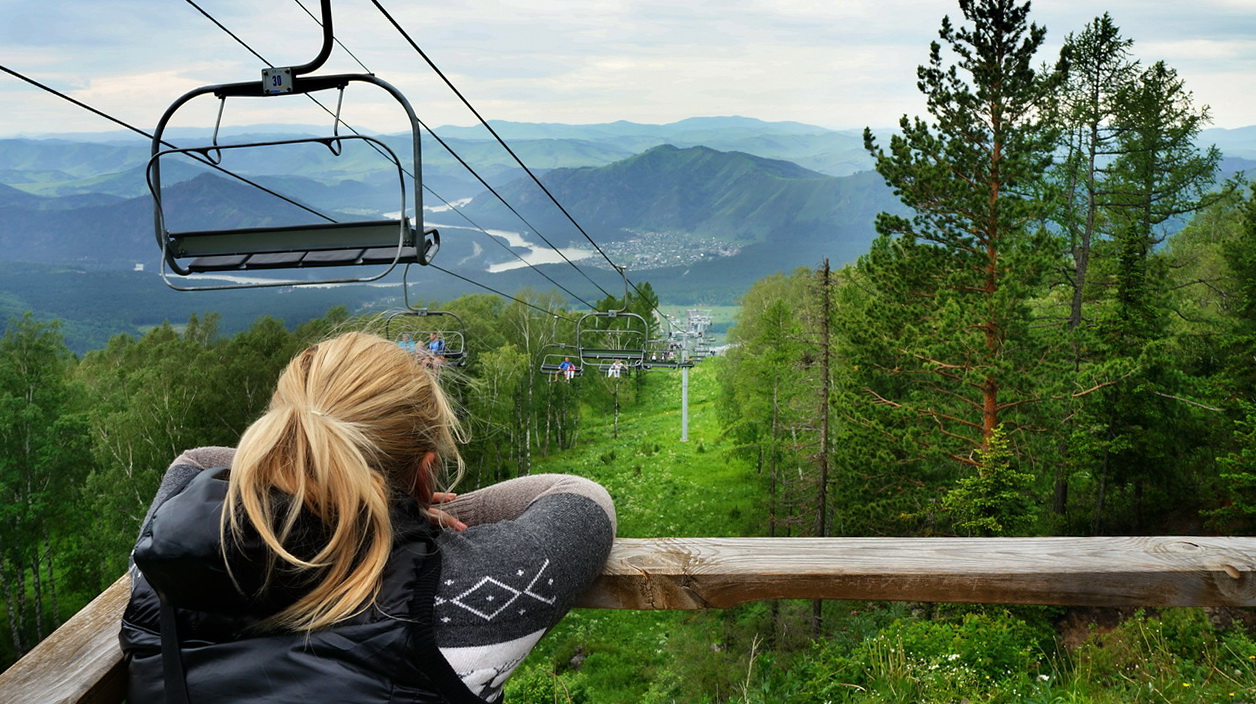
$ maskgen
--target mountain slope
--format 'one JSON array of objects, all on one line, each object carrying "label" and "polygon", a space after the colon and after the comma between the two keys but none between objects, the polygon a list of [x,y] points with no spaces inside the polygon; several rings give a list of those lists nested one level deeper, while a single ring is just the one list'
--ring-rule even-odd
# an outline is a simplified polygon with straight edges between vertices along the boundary
[{"label": "mountain slope", "polygon": [[[825,176],[792,163],[733,152],[722,152],[704,147],[680,148],[666,145],[604,167],[554,170],[541,179],[550,191],[598,241],[609,242],[626,239],[642,232],[680,232],[737,244],[806,239],[858,220],[871,233],[869,214],[894,205],[887,188],[865,175],[841,178]],[[502,189],[502,195],[532,223],[547,232],[551,241],[579,245],[583,239],[530,181],[521,180]],[[466,207],[472,217],[507,229],[519,224],[494,197],[481,194]]]}]

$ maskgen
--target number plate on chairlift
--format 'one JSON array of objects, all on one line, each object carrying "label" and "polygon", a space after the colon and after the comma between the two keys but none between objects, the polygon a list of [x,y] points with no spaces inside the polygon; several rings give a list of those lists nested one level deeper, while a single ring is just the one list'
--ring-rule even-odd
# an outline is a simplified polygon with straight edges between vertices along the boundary
[{"label": "number plate on chairlift", "polygon": [[288,93],[292,91],[293,87],[293,81],[291,72],[291,68],[267,68],[262,70],[262,80],[264,93],[270,95]]}]

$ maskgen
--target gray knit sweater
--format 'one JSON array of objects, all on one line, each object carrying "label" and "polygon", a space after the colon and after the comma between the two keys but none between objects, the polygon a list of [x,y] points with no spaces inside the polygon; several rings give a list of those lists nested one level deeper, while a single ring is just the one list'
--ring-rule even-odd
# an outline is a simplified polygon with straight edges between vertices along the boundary
[{"label": "gray knit sweater", "polygon": [[[436,543],[442,554],[442,572],[435,600],[435,638],[441,652],[471,691],[489,702],[499,701],[504,683],[540,638],[559,621],[597,576],[609,552],[615,531],[615,512],[609,494],[595,482],[571,475],[539,474],[508,481],[459,496],[441,507],[469,527],[464,531],[441,530]],[[231,465],[234,449],[208,446],[183,453],[167,470],[153,505],[157,505],[201,470]]]}]

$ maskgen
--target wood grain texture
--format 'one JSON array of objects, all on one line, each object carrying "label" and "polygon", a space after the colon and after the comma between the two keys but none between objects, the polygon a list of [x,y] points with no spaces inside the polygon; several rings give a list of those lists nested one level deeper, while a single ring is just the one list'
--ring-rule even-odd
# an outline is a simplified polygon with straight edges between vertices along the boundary
[{"label": "wood grain texture", "polygon": [[604,573],[579,605],[592,608],[667,609],[726,608],[743,602],[786,598],[1108,606],[1256,606],[1256,538],[1148,537],[1092,538],[819,538],[706,538],[617,540]]},{"label": "wood grain texture", "polygon": [[[666,538],[617,540],[602,575],[578,605],[587,608],[658,609],[723,608],[750,601],[784,598],[1106,606],[1256,606],[1256,538],[1204,537],[1102,537],[1098,538],[822,538]],[[129,578],[124,576],[0,677],[0,703],[119,704],[125,695],[125,674],[117,639],[119,621],[129,593]]]},{"label": "wood grain texture", "polygon": [[10,668],[0,674],[0,702],[40,704],[118,704],[125,696],[125,672],[118,640],[121,615],[129,596],[130,578],[124,575]]}]

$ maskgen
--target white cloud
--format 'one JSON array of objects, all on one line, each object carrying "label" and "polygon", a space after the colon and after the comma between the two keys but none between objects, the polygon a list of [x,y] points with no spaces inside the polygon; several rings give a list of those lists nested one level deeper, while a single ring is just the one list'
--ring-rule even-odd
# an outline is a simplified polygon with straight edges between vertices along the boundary
[{"label": "white cloud", "polygon": [[[734,114],[839,127],[894,124],[902,114],[920,114],[923,105],[915,89],[915,67],[925,61],[943,14],[959,20],[958,5],[950,0],[502,0],[474,3],[419,3],[390,0],[384,4],[482,113],[490,119],[562,122],[644,121],[665,122],[697,115]],[[157,0],[60,0],[56,3],[0,0],[0,63],[76,94],[107,112],[151,125],[169,102],[193,85],[257,79],[262,63],[188,5]],[[1248,0],[1112,0],[1105,5],[1145,61],[1163,59],[1179,71],[1200,102],[1211,104],[1218,125],[1232,127],[1256,123],[1255,16]],[[337,36],[375,73],[404,90],[428,124],[470,124],[473,119],[368,0],[335,0]],[[200,4],[251,46],[276,64],[304,63],[316,53],[321,35],[318,26],[290,0],[200,0]],[[48,131],[113,128],[109,124],[0,75],[7,110],[0,117],[0,135],[31,131],[32,123]],[[1101,10],[1085,0],[1036,0],[1031,18],[1050,29],[1043,62],[1053,56],[1066,35],[1080,29]],[[365,120],[385,120],[392,107],[373,99],[346,107]],[[337,47],[326,71],[360,71],[358,65]],[[276,121],[287,121],[286,105],[275,102],[248,110]]]}]

